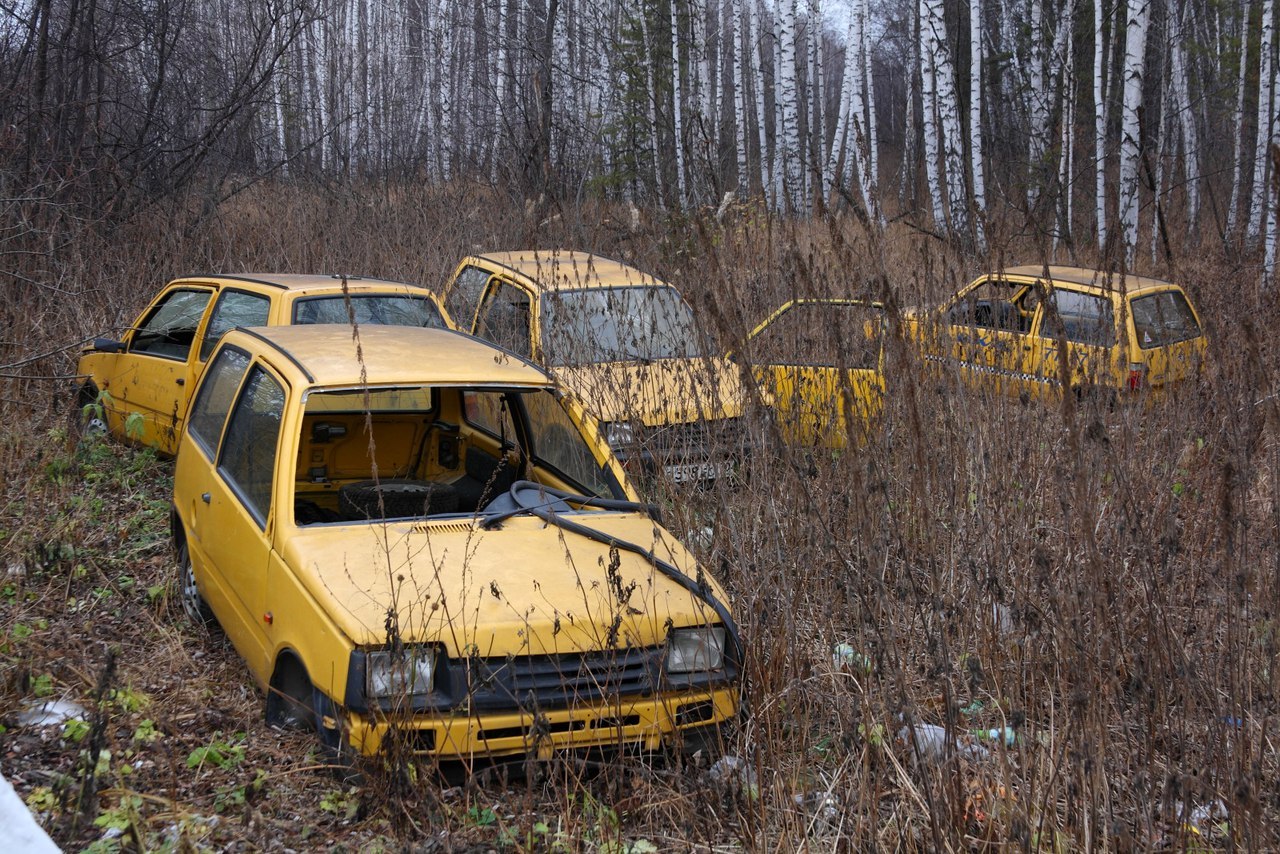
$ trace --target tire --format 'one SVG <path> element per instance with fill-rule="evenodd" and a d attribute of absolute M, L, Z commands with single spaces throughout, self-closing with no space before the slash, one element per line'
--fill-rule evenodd
<path fill-rule="evenodd" d="M 426 516 L 457 511 L 460 497 L 453 487 L 443 483 L 401 479 L 389 479 L 380 481 L 369 480 L 345 485 L 339 491 L 339 512 L 344 519 L 354 520 Z M 378 505 L 381 496 L 381 511 Z"/>
<path fill-rule="evenodd" d="M 194 571 L 186 542 L 182 539 L 177 546 L 179 592 L 184 612 L 190 621 L 199 626 L 208 626 L 216 622 L 215 616 L 200 592 L 194 575 Z"/>
<path fill-rule="evenodd" d="M 359 756 L 350 744 L 347 731 L 343 724 L 342 715 L 334 701 L 318 689 L 312 687 L 311 692 L 315 728 L 320 744 L 320 757 L 338 780 L 348 785 L 363 785 L 364 779 Z"/>
<path fill-rule="evenodd" d="M 92 438 L 107 436 L 108 428 L 104 412 L 101 416 L 95 412 L 86 412 L 86 407 L 99 403 L 100 392 L 92 382 L 87 382 L 76 392 L 74 407 L 71 413 L 71 435 L 76 445 Z"/>

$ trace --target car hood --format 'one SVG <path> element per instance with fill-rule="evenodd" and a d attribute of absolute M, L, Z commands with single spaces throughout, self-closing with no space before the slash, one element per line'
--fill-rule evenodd
<path fill-rule="evenodd" d="M 661 644 L 669 628 L 719 622 L 711 608 L 640 556 L 549 525 L 532 516 L 516 516 L 487 531 L 470 519 L 315 526 L 300 529 L 290 538 L 285 559 L 309 593 L 325 605 L 331 619 L 357 646 L 385 645 L 391 618 L 404 641 L 438 643 L 454 656 L 471 651 L 486 656 L 599 650 L 615 640 L 619 647 Z M 568 518 L 618 540 L 636 543 L 695 578 L 699 577 L 695 560 L 673 536 L 644 516 L 632 513 L 571 513 Z M 703 576 L 717 597 L 724 601 L 718 585 Z"/>
<path fill-rule="evenodd" d="M 580 366 L 551 368 L 552 372 L 562 385 L 582 400 L 589 410 L 602 421 L 638 421 L 650 427 L 703 420 L 737 417 L 743 413 L 745 395 L 738 368 L 725 358 L 713 358 L 656 360 L 648 363 L 628 362 L 598 363 Z"/>

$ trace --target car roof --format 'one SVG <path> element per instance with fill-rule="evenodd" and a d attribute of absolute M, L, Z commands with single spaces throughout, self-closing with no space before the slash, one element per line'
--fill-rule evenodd
<path fill-rule="evenodd" d="M 596 287 L 645 286 L 661 286 L 667 284 L 653 276 L 621 262 L 587 252 L 573 250 L 554 249 L 550 250 L 522 250 L 494 252 L 473 256 L 517 273 L 539 289 L 546 291 L 571 290 Z"/>
<path fill-rule="evenodd" d="M 195 274 L 181 277 L 178 281 L 204 282 L 211 281 L 229 285 L 257 285 L 272 289 L 288 291 L 321 290 L 341 291 L 343 278 L 339 275 L 282 273 L 244 273 L 239 274 Z M 347 276 L 348 289 L 354 291 L 376 289 L 398 290 L 413 289 L 430 293 L 420 285 L 356 276 Z"/>
<path fill-rule="evenodd" d="M 1108 274 L 1088 268 L 1065 266 L 1049 266 L 1049 276 L 1055 283 L 1074 284 L 1101 291 L 1119 291 L 1122 277 L 1117 273 Z M 1172 283 L 1159 279 L 1130 275 L 1125 275 L 1124 280 L 1125 291 L 1132 292 L 1154 288 L 1163 288 L 1176 287 Z M 1042 278 L 1046 269 L 1041 265 L 1023 265 L 1006 268 L 1000 272 L 1006 276 L 1037 278 Z"/>
<path fill-rule="evenodd" d="M 469 335 L 452 330 L 397 326 L 365 325 L 359 327 L 360 360 L 349 324 L 319 324 L 313 325 L 238 328 L 227 333 L 223 341 L 257 352 L 275 351 L 300 370 L 310 383 L 317 386 L 383 385 L 392 384 L 482 384 L 506 386 L 549 386 L 552 380 L 545 372 L 522 358 Z"/>

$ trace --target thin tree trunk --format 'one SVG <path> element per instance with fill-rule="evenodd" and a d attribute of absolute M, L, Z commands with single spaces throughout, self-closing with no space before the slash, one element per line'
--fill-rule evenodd
<path fill-rule="evenodd" d="M 1225 234 L 1229 238 L 1236 236 L 1243 178 L 1243 163 L 1245 159 L 1242 151 L 1245 108 L 1245 99 L 1248 65 L 1248 41 L 1251 0 L 1241 0 L 1240 6 L 1241 14 L 1239 29 L 1240 35 L 1240 54 L 1238 71 L 1237 98 L 1232 121 L 1230 125 L 1233 137 L 1233 175 Z"/>
<path fill-rule="evenodd" d="M 983 0 L 971 0 L 969 12 L 970 24 L 970 58 L 969 151 L 974 204 L 974 223 L 977 245 L 980 250 L 985 248 L 985 237 L 983 223 L 985 212 L 985 181 L 983 148 L 982 95 L 984 52 L 982 33 L 983 15 Z"/>
<path fill-rule="evenodd" d="M 1142 103 L 1146 40 L 1150 14 L 1149 0 L 1133 0 L 1128 12 L 1124 70 L 1124 90 L 1121 137 L 1119 194 L 1120 198 L 1119 219 L 1126 263 L 1133 265 L 1137 242 L 1139 197 L 1139 171 L 1141 155 L 1139 116 Z"/>
<path fill-rule="evenodd" d="M 1094 146 L 1095 150 L 1095 183 L 1094 204 L 1097 245 L 1101 248 L 1106 247 L 1108 236 L 1106 184 L 1107 122 L 1105 75 L 1107 50 L 1104 35 L 1104 20 L 1103 5 L 1106 0 L 1093 0 L 1094 16 L 1094 62 L 1093 87 L 1095 114 Z"/>
<path fill-rule="evenodd" d="M 1259 89 L 1257 113 L 1257 133 L 1254 162 L 1253 189 L 1249 210 L 1247 237 L 1251 244 L 1257 241 L 1269 216 L 1268 204 L 1270 166 L 1269 143 L 1276 137 L 1274 99 L 1276 69 L 1274 51 L 1274 0 L 1262 0 L 1262 13 L 1259 60 Z"/>

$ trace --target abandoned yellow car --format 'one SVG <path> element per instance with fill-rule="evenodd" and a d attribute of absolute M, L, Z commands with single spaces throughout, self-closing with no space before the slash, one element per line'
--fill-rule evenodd
<path fill-rule="evenodd" d="M 691 308 L 674 287 L 625 264 L 588 253 L 559 250 L 490 253 L 464 258 L 442 292 L 445 305 L 460 327 L 544 366 L 601 421 L 608 443 L 629 469 L 660 470 L 673 482 L 707 481 L 729 475 L 749 444 L 743 416 L 746 397 L 736 368 L 715 354 L 696 323 Z"/>
<path fill-rule="evenodd" d="M 764 400 L 771 404 L 781 438 L 789 444 L 837 449 L 862 441 L 883 411 L 884 391 L 883 358 L 883 307 L 876 303 L 843 298 L 798 298 L 785 302 L 749 333 L 740 358 L 747 362 Z"/>
<path fill-rule="evenodd" d="M 83 379 L 76 401 L 77 413 L 88 429 L 108 431 L 114 436 L 154 447 L 163 454 L 175 453 L 192 391 L 221 334 L 236 326 L 345 323 L 353 316 L 357 323 L 437 327 L 449 325 L 434 295 L 425 288 L 387 281 L 333 276 L 284 274 L 190 276 L 172 281 L 157 296 L 119 340 L 99 338 L 80 355 L 76 373 Z"/>
<path fill-rule="evenodd" d="M 955 366 L 966 381 L 1018 397 L 1057 399 L 1065 387 L 1079 396 L 1096 396 L 1107 401 L 1143 392 L 1160 390 L 1196 374 L 1207 347 L 1198 315 L 1181 286 L 1160 280 L 1133 276 L 1122 278 L 1078 268 L 1022 266 L 978 277 L 937 312 L 908 317 L 908 327 L 919 341 L 926 358 L 936 364 Z"/>
<path fill-rule="evenodd" d="M 315 726 L 328 749 L 373 754 L 389 745 L 442 759 L 551 754 L 566 747 L 627 746 L 648 749 L 704 742 L 737 713 L 742 648 L 723 590 L 636 497 L 590 418 L 536 366 L 470 336 L 450 330 L 362 327 L 359 358 L 348 326 L 292 327 L 235 329 L 224 336 L 197 391 L 176 463 L 172 524 L 184 604 L 193 619 L 216 618 L 267 693 L 266 718 L 279 725 Z"/>

